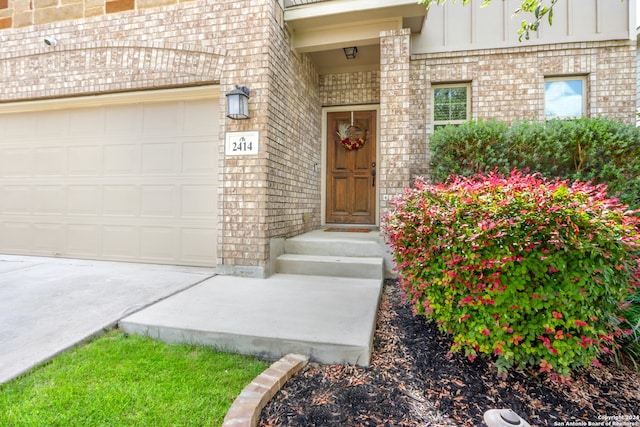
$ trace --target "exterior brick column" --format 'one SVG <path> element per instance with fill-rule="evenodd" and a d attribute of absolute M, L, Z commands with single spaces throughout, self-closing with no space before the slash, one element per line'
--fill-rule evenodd
<path fill-rule="evenodd" d="M 320 163 L 321 141 L 321 111 L 318 94 L 318 75 L 309 57 L 292 53 L 284 25 L 282 8 L 277 0 L 255 0 L 251 2 L 239 2 L 238 13 L 231 28 L 245 27 L 248 32 L 229 37 L 221 80 L 221 117 L 220 180 L 223 184 L 219 196 L 218 248 L 217 273 L 253 277 L 267 277 L 275 271 L 271 242 L 315 229 L 320 224 L 321 172 L 315 167 Z M 225 133 L 239 131 L 259 131 L 259 151 L 257 155 L 243 156 L 227 156 L 223 150 Z M 233 89 L 235 84 L 250 87 L 249 120 L 233 120 L 226 118 L 226 93 Z"/>
<path fill-rule="evenodd" d="M 267 172 L 268 116 L 267 112 L 269 100 L 269 27 L 271 12 L 271 0 L 255 0 L 249 6 L 248 2 L 238 2 L 237 13 L 227 19 L 231 28 L 252 29 L 246 34 L 239 34 L 226 40 L 227 54 L 220 84 L 221 89 L 220 178 L 221 185 L 219 198 L 217 272 L 221 274 L 255 277 L 262 277 L 267 252 L 265 232 L 267 199 L 265 191 Z M 259 131 L 259 151 L 258 155 L 240 156 L 227 155 L 224 151 L 226 132 Z M 226 94 L 238 85 L 250 88 L 249 120 L 233 120 L 226 117 Z"/>
<path fill-rule="evenodd" d="M 405 29 L 382 32 L 380 42 L 380 139 L 379 143 L 380 159 L 378 171 L 380 175 L 380 208 L 381 220 L 389 209 L 389 198 L 403 190 L 410 182 L 411 177 L 410 122 L 411 89 L 410 80 L 410 29 Z"/>

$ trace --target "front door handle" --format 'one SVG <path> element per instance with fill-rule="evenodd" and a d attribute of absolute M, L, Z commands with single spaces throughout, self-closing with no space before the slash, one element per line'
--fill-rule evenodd
<path fill-rule="evenodd" d="M 375 187 L 376 171 L 374 170 L 371 171 L 372 181 L 372 187 Z"/>

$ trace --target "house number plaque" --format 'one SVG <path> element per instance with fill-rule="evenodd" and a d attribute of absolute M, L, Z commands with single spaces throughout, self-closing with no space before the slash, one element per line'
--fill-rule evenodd
<path fill-rule="evenodd" d="M 258 154 L 259 138 L 259 132 L 255 131 L 251 132 L 228 132 L 226 135 L 225 153 L 227 156 L 240 155 L 254 155 Z"/>

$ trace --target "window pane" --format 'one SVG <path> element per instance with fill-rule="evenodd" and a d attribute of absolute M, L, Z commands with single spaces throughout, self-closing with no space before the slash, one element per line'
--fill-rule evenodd
<path fill-rule="evenodd" d="M 465 120 L 466 118 L 466 103 L 452 103 L 451 106 L 450 116 L 450 120 Z"/>
<path fill-rule="evenodd" d="M 547 81 L 545 84 L 545 117 L 579 117 L 583 115 L 583 79 L 576 80 L 554 81 Z"/>
<path fill-rule="evenodd" d="M 467 87 L 451 87 L 447 88 L 434 88 L 434 122 L 444 121 L 466 120 L 467 112 Z"/>
<path fill-rule="evenodd" d="M 435 107 L 434 117 L 435 121 L 444 121 L 448 120 L 448 112 L 449 110 L 447 105 L 440 104 L 436 104 Z"/>

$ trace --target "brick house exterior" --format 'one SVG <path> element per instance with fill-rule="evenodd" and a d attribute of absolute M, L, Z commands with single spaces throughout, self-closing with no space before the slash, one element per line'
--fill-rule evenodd
<path fill-rule="evenodd" d="M 374 110 L 377 115 L 375 218 L 370 225 L 379 225 L 390 199 L 419 175 L 429 175 L 428 139 L 433 130 L 432 85 L 464 82 L 470 89 L 469 118 L 494 118 L 501 120 L 545 119 L 545 77 L 580 75 L 587 81 L 585 116 L 603 115 L 630 123 L 635 122 L 636 80 L 635 1 L 569 0 L 558 8 L 552 29 L 543 29 L 528 42 L 518 42 L 510 15 L 517 2 L 495 2 L 488 8 L 451 4 L 427 12 L 413 1 L 396 0 L 361 2 L 350 0 L 313 1 L 37 0 L 0 0 L 0 141 L 6 145 L 1 175 L 5 200 L 0 207 L 1 252 L 216 266 L 218 273 L 262 277 L 271 275 L 280 240 L 327 225 L 326 204 L 327 160 L 324 145 L 328 138 L 327 116 L 333 112 Z M 110 139 L 113 118 L 129 115 L 126 105 L 150 105 L 136 110 L 145 118 L 158 103 L 171 103 L 172 111 L 185 111 L 181 124 L 199 117 L 198 130 L 210 119 L 212 126 L 196 137 L 186 124 L 184 134 L 165 141 L 161 114 L 152 128 L 139 130 L 142 142 L 120 143 Z M 74 126 L 91 109 L 105 131 L 91 147 L 101 169 L 100 177 L 73 165 L 90 163 L 81 137 L 71 143 L 41 135 L 16 135 L 17 123 L 53 123 L 52 117 L 67 117 L 70 136 L 79 133 Z M 237 85 L 250 87 L 250 120 L 227 119 L 225 95 Z M 225 151 L 226 134 L 259 131 L 258 154 L 237 156 Z M 350 63 L 343 58 L 342 47 L 358 46 L 361 56 Z M 140 157 L 126 170 L 126 157 L 109 157 L 116 149 Z M 180 207 L 160 206 L 173 196 Z M 56 45 L 44 44 L 44 37 L 55 37 Z M 206 152 L 216 161 L 205 163 Z M 57 158 L 56 167 L 45 167 Z"/>

